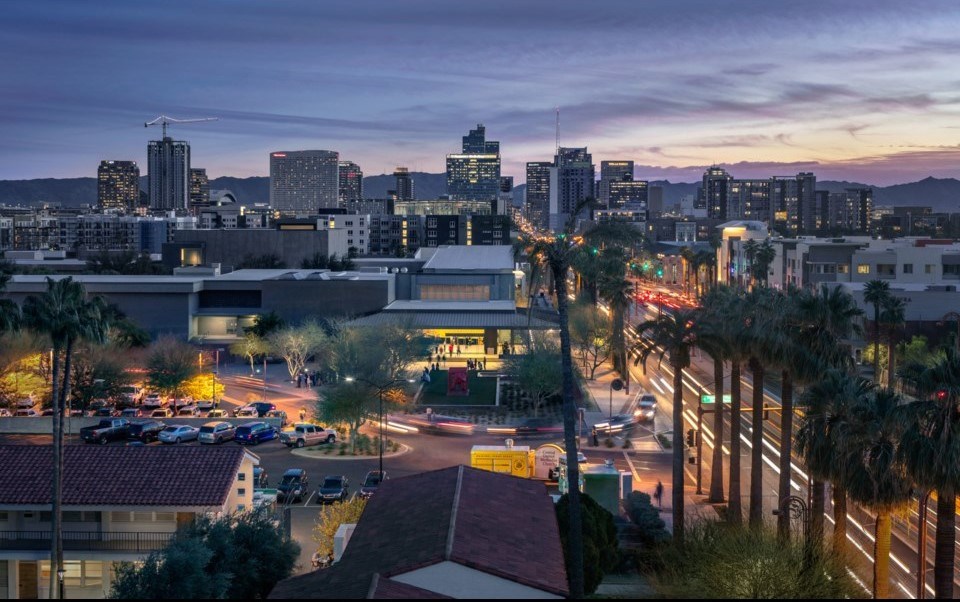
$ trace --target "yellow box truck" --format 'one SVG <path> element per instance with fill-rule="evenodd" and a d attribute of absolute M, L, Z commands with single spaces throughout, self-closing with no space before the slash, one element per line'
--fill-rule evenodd
<path fill-rule="evenodd" d="M 527 446 L 515 446 L 510 442 L 504 446 L 485 446 L 481 445 L 473 446 L 471 453 L 471 467 L 526 478 L 533 478 L 535 465 L 534 458 L 534 451 Z"/>

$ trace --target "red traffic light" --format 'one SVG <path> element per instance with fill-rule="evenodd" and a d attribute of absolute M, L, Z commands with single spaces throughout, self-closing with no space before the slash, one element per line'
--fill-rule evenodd
<path fill-rule="evenodd" d="M 947 397 L 947 391 L 945 390 L 939 390 L 936 392 L 936 396 L 937 400 L 942 401 L 946 399 Z"/>

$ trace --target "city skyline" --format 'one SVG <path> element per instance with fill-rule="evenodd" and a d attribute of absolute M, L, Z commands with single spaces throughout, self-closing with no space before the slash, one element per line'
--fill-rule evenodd
<path fill-rule="evenodd" d="M 5 135 L 0 142 L 0 179 L 91 176 L 100 160 L 132 160 L 146 165 L 146 144 L 157 136 L 141 124 L 161 113 L 183 118 L 217 116 L 219 123 L 172 126 L 170 136 L 191 142 L 194 162 L 212 177 L 266 175 L 270 150 L 329 148 L 358 163 L 367 174 L 391 173 L 396 165 L 439 174 L 463 132 L 479 122 L 502 144 L 503 172 L 522 184 L 526 162 L 549 160 L 555 151 L 554 106 L 561 109 L 560 145 L 589 147 L 596 160 L 635 160 L 638 178 L 699 181 L 705 167 L 717 163 L 744 178 L 815 171 L 819 177 L 885 185 L 934 177 L 960 177 L 960 104 L 951 67 L 960 51 L 954 35 L 960 16 L 952 2 L 926 1 L 906 6 L 891 2 L 808 3 L 787 7 L 746 0 L 726 5 L 698 2 L 605 3 L 582 17 L 582 5 L 537 3 L 472 6 L 370 3 L 369 10 L 302 3 L 231 2 L 228 20 L 225 3 L 167 3 L 160 7 L 131 6 L 121 2 L 75 3 L 54 1 L 10 6 L 0 30 L 6 39 L 1 72 L 7 92 L 0 104 Z M 463 38 L 484 40 L 464 48 Z M 306 55 L 325 60 L 297 62 Z"/>

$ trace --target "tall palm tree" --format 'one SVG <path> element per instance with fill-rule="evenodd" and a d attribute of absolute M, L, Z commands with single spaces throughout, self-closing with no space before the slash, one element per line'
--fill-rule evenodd
<path fill-rule="evenodd" d="M 952 348 L 947 348 L 932 366 L 916 372 L 913 383 L 924 398 L 905 406 L 904 413 L 906 425 L 900 447 L 901 458 L 910 476 L 922 489 L 937 491 L 935 558 L 934 563 L 934 585 L 937 599 L 953 599 L 953 581 L 955 558 L 956 495 L 960 488 L 960 425 L 960 355 Z"/>
<path fill-rule="evenodd" d="M 880 322 L 885 326 L 887 333 L 888 361 L 887 372 L 887 388 L 893 390 L 895 382 L 895 370 L 896 336 L 897 330 L 906 322 L 906 303 L 902 298 L 891 296 L 881 301 L 882 309 L 880 316 Z"/>
<path fill-rule="evenodd" d="M 882 303 L 890 296 L 890 292 L 889 282 L 882 280 L 876 279 L 870 281 L 865 284 L 863 293 L 865 303 L 873 304 L 874 308 L 873 320 L 874 380 L 879 379 L 879 356 L 880 334 L 880 315 Z"/>
<path fill-rule="evenodd" d="M 796 447 L 812 477 L 813 502 L 811 509 L 811 533 L 813 541 L 820 542 L 824 532 L 824 481 L 831 481 L 834 506 L 833 550 L 841 557 L 845 554 L 847 526 L 845 464 L 841 459 L 842 443 L 846 440 L 849 428 L 851 408 L 860 403 L 871 392 L 873 385 L 867 380 L 853 376 L 841 370 L 831 369 L 824 374 L 822 379 L 805 390 L 801 398 L 805 411 L 796 435 Z"/>
<path fill-rule="evenodd" d="M 70 375 L 72 355 L 76 343 L 82 339 L 100 343 L 105 339 L 109 312 L 102 298 L 87 299 L 83 285 L 69 277 L 57 280 L 47 277 L 47 292 L 40 296 L 30 296 L 25 299 L 23 307 L 24 324 L 36 332 L 47 334 L 53 346 L 52 379 L 53 436 L 52 526 L 51 557 L 51 597 L 56 595 L 52 577 L 63 565 L 62 526 L 62 480 L 64 424 L 64 414 L 67 399 L 70 393 Z"/>
<path fill-rule="evenodd" d="M 691 351 L 697 343 L 699 328 L 697 311 L 679 310 L 671 314 L 664 314 L 654 320 L 645 321 L 636 327 L 638 339 L 633 349 L 637 354 L 635 365 L 642 362 L 645 368 L 647 358 L 656 354 L 661 362 L 666 355 L 673 370 L 673 452 L 672 493 L 674 540 L 682 545 L 684 534 L 684 471 L 682 438 L 683 426 L 683 371 L 690 366 Z"/>
<path fill-rule="evenodd" d="M 754 283 L 766 286 L 769 279 L 769 272 L 770 266 L 776 257 L 776 250 L 769 240 L 765 240 L 757 249 L 751 267 L 751 272 L 754 277 Z"/>
<path fill-rule="evenodd" d="M 851 408 L 850 428 L 844 441 L 840 441 L 845 485 L 850 498 L 876 513 L 874 548 L 873 594 L 876 599 L 888 598 L 889 593 L 889 570 L 891 535 L 891 514 L 904 508 L 910 499 L 912 483 L 898 452 L 904 423 L 901 414 L 901 398 L 890 390 L 875 390 Z"/>
<path fill-rule="evenodd" d="M 611 314 L 612 344 L 612 359 L 615 370 L 623 376 L 627 374 L 627 365 L 625 335 L 625 316 L 633 300 L 633 287 L 629 280 L 622 276 L 611 275 L 602 277 L 599 284 L 599 293 L 607 302 L 610 308 Z"/>
<path fill-rule="evenodd" d="M 750 331 L 748 317 L 748 306 L 742 293 L 737 292 L 729 297 L 725 312 L 726 318 L 727 353 L 731 368 L 730 373 L 731 402 L 730 407 L 731 416 L 729 482 L 727 518 L 730 523 L 739 526 L 742 522 L 741 450 L 742 402 L 741 379 L 741 366 L 750 358 Z"/>
<path fill-rule="evenodd" d="M 757 243 L 755 239 L 749 239 L 743 246 L 743 252 L 747 262 L 747 269 L 750 276 L 751 284 L 756 283 L 756 274 L 754 269 L 756 253 L 759 247 L 759 243 Z"/>

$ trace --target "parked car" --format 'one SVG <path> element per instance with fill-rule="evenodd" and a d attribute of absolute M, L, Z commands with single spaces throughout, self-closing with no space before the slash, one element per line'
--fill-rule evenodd
<path fill-rule="evenodd" d="M 283 475 L 277 486 L 277 491 L 278 501 L 289 501 L 300 502 L 308 490 L 308 479 L 306 471 L 302 469 L 288 469 Z"/>
<path fill-rule="evenodd" d="M 48 416 L 53 416 L 55 411 L 51 408 L 46 408 L 41 411 L 40 415 L 45 417 Z"/>
<path fill-rule="evenodd" d="M 141 408 L 137 407 L 131 408 L 125 408 L 120 412 L 120 416 L 126 418 L 137 418 L 145 416 L 147 414 Z"/>
<path fill-rule="evenodd" d="M 87 409 L 91 416 L 95 415 L 95 412 L 105 407 L 110 407 L 111 404 L 107 400 L 103 399 L 96 399 L 87 404 Z"/>
<path fill-rule="evenodd" d="M 248 406 L 244 406 L 236 409 L 234 413 L 234 417 L 259 417 L 259 413 L 255 408 Z"/>
<path fill-rule="evenodd" d="M 236 432 L 236 427 L 228 422 L 216 421 L 214 422 L 209 422 L 200 427 L 198 439 L 200 443 L 220 444 L 226 441 L 234 439 Z"/>
<path fill-rule="evenodd" d="M 282 410 L 278 410 L 274 409 L 267 412 L 265 415 L 266 418 L 279 418 L 281 422 L 280 421 L 281 427 L 286 426 L 287 422 L 287 416 L 286 412 Z"/>
<path fill-rule="evenodd" d="M 138 405 L 143 397 L 143 390 L 137 385 L 128 385 L 121 387 L 120 392 L 121 402 L 127 405 Z"/>
<path fill-rule="evenodd" d="M 211 400 L 197 400 L 195 404 L 198 409 L 202 411 L 210 411 L 216 407 L 216 403 Z"/>
<path fill-rule="evenodd" d="M 200 410 L 196 406 L 188 405 L 179 408 L 177 412 L 177 417 L 200 417 Z"/>
<path fill-rule="evenodd" d="M 268 412 L 272 410 L 276 410 L 276 405 L 272 403 L 264 401 L 256 401 L 256 402 L 247 403 L 247 407 L 252 407 L 256 409 L 258 413 L 258 417 L 264 417 Z"/>
<path fill-rule="evenodd" d="M 249 444 L 256 445 L 262 442 L 271 440 L 276 438 L 277 434 L 276 430 L 271 426 L 262 422 L 250 422 L 237 427 L 235 439 L 239 444 Z"/>
<path fill-rule="evenodd" d="M 168 402 L 165 398 L 161 397 L 158 393 L 151 392 L 145 394 L 142 399 L 142 406 L 145 408 L 160 408 L 166 406 Z"/>
<path fill-rule="evenodd" d="M 108 441 L 126 439 L 130 428 L 130 421 L 123 418 L 102 419 L 98 425 L 86 427 L 80 429 L 80 435 L 83 440 L 88 443 L 93 443 L 106 444 Z"/>
<path fill-rule="evenodd" d="M 168 408 L 160 408 L 152 410 L 150 414 L 151 417 L 156 418 L 169 418 L 173 417 L 173 412 Z"/>
<path fill-rule="evenodd" d="M 18 399 L 16 406 L 17 408 L 24 409 L 33 408 L 36 404 L 36 400 L 35 396 L 31 392 L 28 396 Z"/>
<path fill-rule="evenodd" d="M 216 408 L 209 410 L 206 414 L 206 418 L 225 418 L 229 416 L 228 412 L 223 409 Z"/>
<path fill-rule="evenodd" d="M 164 430 L 166 426 L 162 421 L 148 419 L 146 420 L 139 420 L 131 422 L 128 432 L 127 438 L 131 440 L 137 440 L 146 443 L 157 440 L 160 432 Z"/>
<path fill-rule="evenodd" d="M 118 415 L 116 410 L 112 405 L 108 405 L 97 408 L 89 415 L 96 417 L 109 417 Z"/>
<path fill-rule="evenodd" d="M 171 406 L 177 411 L 181 408 L 195 405 L 192 397 L 187 396 L 182 398 L 172 399 Z"/>
<path fill-rule="evenodd" d="M 387 479 L 388 477 L 385 472 L 381 473 L 380 471 L 369 471 L 365 477 L 364 481 L 359 491 L 359 495 L 364 498 L 369 498 L 376 492 L 382 481 Z"/>
<path fill-rule="evenodd" d="M 253 469 L 253 476 L 254 488 L 264 489 L 269 487 L 269 482 L 266 470 L 258 466 Z"/>
<path fill-rule="evenodd" d="M 327 429 L 322 426 L 306 423 L 297 423 L 292 428 L 283 430 L 279 436 L 281 443 L 289 447 L 295 447 L 300 448 L 309 445 L 311 446 L 323 443 L 333 444 L 336 439 L 336 431 L 332 429 Z"/>
<path fill-rule="evenodd" d="M 27 409 L 17 409 L 14 415 L 17 417 L 37 417 L 41 415 L 37 410 L 31 408 Z"/>
<path fill-rule="evenodd" d="M 4 408 L 0 408 L 0 417 L 11 417 L 12 413 L 8 409 Z"/>
<path fill-rule="evenodd" d="M 185 441 L 192 441 L 198 439 L 199 428 L 187 425 L 168 425 L 158 434 L 158 440 L 164 443 L 173 443 L 178 444 Z"/>
<path fill-rule="evenodd" d="M 318 489 L 317 494 L 317 503 L 326 503 L 338 501 L 345 501 L 349 495 L 349 483 L 347 477 L 340 475 L 327 475 L 324 479 Z"/>

